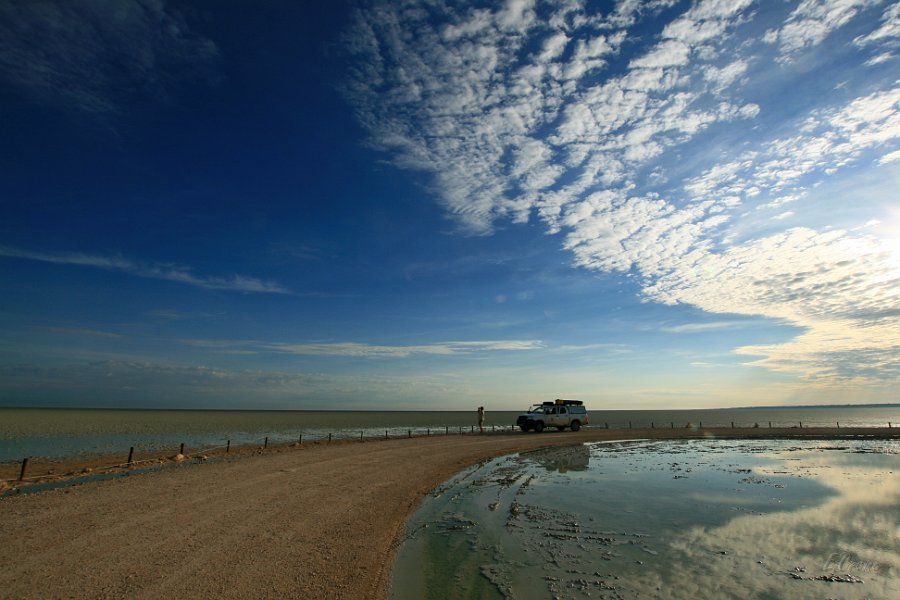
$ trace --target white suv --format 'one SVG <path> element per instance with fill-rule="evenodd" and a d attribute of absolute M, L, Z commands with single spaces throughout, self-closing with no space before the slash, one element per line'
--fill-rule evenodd
<path fill-rule="evenodd" d="M 540 432 L 546 427 L 555 427 L 560 431 L 568 427 L 573 431 L 578 431 L 581 426 L 588 424 L 588 415 L 582 401 L 576 400 L 569 400 L 557 399 L 553 401 L 549 401 L 533 405 L 529 411 L 518 416 L 516 424 L 525 432 L 531 431 Z"/>

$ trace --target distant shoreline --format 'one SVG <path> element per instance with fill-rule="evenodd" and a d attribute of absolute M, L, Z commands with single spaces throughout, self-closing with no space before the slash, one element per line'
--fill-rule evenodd
<path fill-rule="evenodd" d="M 477 422 L 474 408 L 468 411 L 302 411 L 155 409 L 106 409 L 2 408 L 0 412 L 0 464 L 20 462 L 26 457 L 62 460 L 90 456 L 115 455 L 119 463 L 126 459 L 132 446 L 136 454 L 174 455 L 182 444 L 193 452 L 202 452 L 229 444 L 233 447 L 304 441 L 396 437 L 413 437 L 420 435 L 460 434 L 474 431 Z M 588 408 L 590 417 L 588 428 L 618 429 L 706 427 L 828 427 L 876 427 L 900 424 L 900 405 L 821 407 L 814 408 L 766 407 L 734 409 L 611 410 Z M 485 425 L 492 431 L 513 428 L 520 411 L 491 410 L 488 405 Z"/>

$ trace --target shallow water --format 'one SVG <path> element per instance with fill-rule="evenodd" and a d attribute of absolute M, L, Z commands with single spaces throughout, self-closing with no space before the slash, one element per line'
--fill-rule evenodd
<path fill-rule="evenodd" d="M 593 598 L 900 598 L 900 443 L 893 441 L 734 441 L 714 440 L 596 444 L 546 450 L 501 458 L 465 472 L 439 488 L 412 519 L 395 567 L 391 599 L 434 598 L 498 599 Z"/>
<path fill-rule="evenodd" d="M 270 443 L 323 440 L 330 435 L 337 439 L 358 439 L 361 433 L 367 438 L 376 437 L 457 433 L 471 431 L 477 422 L 475 412 L 379 411 L 259 411 L 177 410 L 59 409 L 24 409 L 0 408 L 0 461 L 19 461 L 25 457 L 47 457 L 52 458 L 115 453 L 126 454 L 132 445 L 140 452 L 173 451 L 183 442 L 190 451 L 223 446 L 230 440 L 231 445 L 262 444 L 267 436 Z M 509 427 L 517 413 L 488 413 L 487 427 Z"/>
<path fill-rule="evenodd" d="M 65 409 L 0 408 L 0 462 L 21 460 L 25 457 L 63 458 L 83 454 L 127 453 L 132 445 L 140 452 L 172 451 L 184 443 L 191 451 L 225 445 L 262 444 L 266 436 L 272 443 L 324 439 L 330 434 L 336 438 L 371 437 L 438 434 L 470 431 L 477 423 L 474 405 L 470 411 L 308 411 Z M 683 427 L 688 423 L 710 427 L 752 427 L 755 423 L 762 427 L 836 426 L 883 427 L 889 422 L 900 423 L 900 404 L 874 407 L 751 408 L 747 409 L 623 411 L 605 411 L 596 406 L 588 406 L 591 426 L 612 428 Z M 486 427 L 501 429 L 511 427 L 520 411 L 493 411 L 488 405 Z"/>

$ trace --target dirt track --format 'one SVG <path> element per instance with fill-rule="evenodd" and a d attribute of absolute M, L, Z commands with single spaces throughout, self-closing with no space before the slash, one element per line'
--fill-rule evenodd
<path fill-rule="evenodd" d="M 314 445 L 278 449 L 247 458 L 216 462 L 29 495 L 0 499 L 0 598 L 321 598 L 386 598 L 394 552 L 406 520 L 426 493 L 456 472 L 489 457 L 546 446 L 601 440 L 698 436 L 693 430 L 595 430 L 573 433 L 458 435 Z M 900 437 L 900 429 L 844 429 L 708 430 L 705 435 L 740 437 L 842 436 L 856 434 Z"/>

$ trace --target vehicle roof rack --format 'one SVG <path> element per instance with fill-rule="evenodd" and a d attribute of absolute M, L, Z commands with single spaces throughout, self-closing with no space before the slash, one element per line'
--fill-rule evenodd
<path fill-rule="evenodd" d="M 560 399 L 556 399 L 553 401 L 544 401 L 542 404 L 546 406 L 559 405 L 583 405 L 583 401 L 578 400 Z"/>

